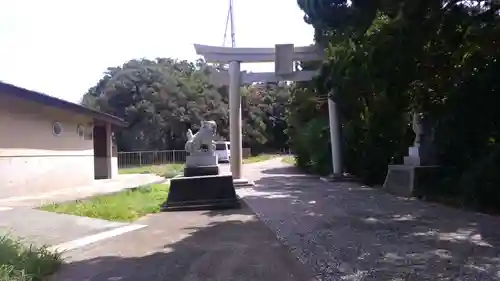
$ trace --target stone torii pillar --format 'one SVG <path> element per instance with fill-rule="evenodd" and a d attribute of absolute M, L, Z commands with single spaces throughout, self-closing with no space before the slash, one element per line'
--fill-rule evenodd
<path fill-rule="evenodd" d="M 234 179 L 242 179 L 242 141 L 241 108 L 241 90 L 240 92 L 241 82 L 240 61 L 231 61 L 229 64 L 229 121 L 230 129 L 229 127 L 230 139 L 230 168 Z"/>
<path fill-rule="evenodd" d="M 335 92 L 333 88 L 329 94 L 328 100 L 329 122 L 330 137 L 331 147 L 331 152 L 332 164 L 333 170 L 332 179 L 340 179 L 344 178 L 343 171 L 343 166 L 341 154 L 340 124 L 339 124 L 336 101 L 335 98 Z"/>
<path fill-rule="evenodd" d="M 242 83 L 290 81 L 310 81 L 317 73 L 317 71 L 294 71 L 294 61 L 320 61 L 323 57 L 323 50 L 314 46 L 300 47 L 296 47 L 292 44 L 279 44 L 272 48 L 236 48 L 211 46 L 195 44 L 194 46 L 197 54 L 202 55 L 207 63 L 214 63 L 229 64 L 229 72 L 220 72 L 212 73 L 210 78 L 212 83 L 222 85 L 229 85 L 229 102 L 231 161 L 231 171 L 235 180 L 242 180 L 242 154 L 241 109 L 241 97 L 240 88 Z M 275 71 L 262 73 L 248 73 L 239 71 L 241 63 L 256 63 L 258 62 L 275 62 Z M 339 149 L 338 143 L 339 143 L 337 130 L 338 126 L 335 122 L 334 124 L 330 124 L 331 136 L 335 139 L 332 143 L 332 149 Z M 340 151 L 332 153 L 335 166 L 340 165 Z M 334 168 L 334 172 L 341 170 L 341 166 Z"/>

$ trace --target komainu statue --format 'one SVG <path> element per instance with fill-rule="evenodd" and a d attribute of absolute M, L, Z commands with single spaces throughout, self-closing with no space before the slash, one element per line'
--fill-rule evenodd
<path fill-rule="evenodd" d="M 185 149 L 188 153 L 201 152 L 205 152 L 212 153 L 215 151 L 215 147 L 214 138 L 216 134 L 217 125 L 215 121 L 211 120 L 209 121 L 201 121 L 201 126 L 198 132 L 194 136 L 191 130 L 192 129 L 188 129 L 187 134 L 187 141 L 185 145 Z"/>

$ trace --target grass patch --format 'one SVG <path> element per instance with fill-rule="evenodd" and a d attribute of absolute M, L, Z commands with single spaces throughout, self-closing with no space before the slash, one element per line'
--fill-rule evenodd
<path fill-rule="evenodd" d="M 59 268 L 62 263 L 62 259 L 59 253 L 52 253 L 45 247 L 26 246 L 18 241 L 7 236 L 0 236 L 0 281 L 39 281 L 46 280 L 46 277 L 54 273 Z"/>
<path fill-rule="evenodd" d="M 159 212 L 161 204 L 165 202 L 168 196 L 169 186 L 164 184 L 152 184 L 145 186 L 113 194 L 97 196 L 86 200 L 57 204 L 51 204 L 43 206 L 39 209 L 47 211 L 66 214 L 96 218 L 114 221 L 128 222 L 133 221 L 147 214 Z"/>
<path fill-rule="evenodd" d="M 287 156 L 282 157 L 282 160 L 281 161 L 288 164 L 295 165 L 296 163 L 295 157 L 291 155 L 287 155 Z"/>
<path fill-rule="evenodd" d="M 120 169 L 119 172 L 121 174 L 155 174 L 167 178 L 171 178 L 177 175 L 182 173 L 184 164 L 166 164 L 164 165 L 154 165 L 144 166 L 129 168 Z"/>
<path fill-rule="evenodd" d="M 260 154 L 262 155 L 253 156 L 243 159 L 243 164 L 247 164 L 260 162 L 272 159 L 276 157 L 276 155 L 270 154 Z"/>

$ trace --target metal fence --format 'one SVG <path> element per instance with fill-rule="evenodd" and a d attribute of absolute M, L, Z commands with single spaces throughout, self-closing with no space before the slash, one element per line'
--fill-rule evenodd
<path fill-rule="evenodd" d="M 117 152 L 118 162 L 118 169 L 127 168 L 155 165 L 159 165 L 179 163 L 185 163 L 186 158 L 188 154 L 185 150 L 166 150 L 162 151 L 146 151 L 124 152 Z M 283 149 L 275 154 L 288 155 L 292 154 L 290 149 Z"/>
<path fill-rule="evenodd" d="M 281 148 L 279 154 L 282 155 L 293 155 L 293 153 L 291 149 L 289 148 L 283 148 L 282 150 Z"/>
<path fill-rule="evenodd" d="M 167 150 L 163 151 L 147 151 L 125 152 L 117 152 L 118 162 L 118 168 L 127 168 L 143 166 L 156 165 L 170 164 L 179 163 L 184 163 L 186 159 L 187 152 L 183 150 Z"/>

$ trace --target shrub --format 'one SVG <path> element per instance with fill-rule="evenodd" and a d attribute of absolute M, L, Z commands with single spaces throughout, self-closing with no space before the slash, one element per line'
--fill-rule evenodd
<path fill-rule="evenodd" d="M 0 239 L 0 281 L 40 281 L 49 275 L 53 274 L 60 266 L 62 262 L 60 254 L 51 252 L 45 247 L 25 246 L 19 241 L 7 236 L 2 236 Z"/>

